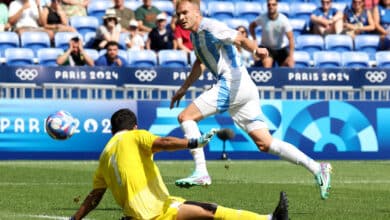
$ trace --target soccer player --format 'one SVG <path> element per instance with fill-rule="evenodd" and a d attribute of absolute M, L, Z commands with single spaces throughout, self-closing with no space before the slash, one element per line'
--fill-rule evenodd
<path fill-rule="evenodd" d="M 183 28 L 192 31 L 191 38 L 197 58 L 194 63 L 190 74 L 182 85 L 171 99 L 170 109 L 179 104 L 180 100 L 185 94 L 187 90 L 203 73 L 202 62 L 218 81 L 211 89 L 206 91 L 198 97 L 185 109 L 179 114 L 178 120 L 187 139 L 196 138 L 201 136 L 197 123 L 204 118 L 218 113 L 228 111 L 235 123 L 247 132 L 261 151 L 273 154 L 293 163 L 302 165 L 313 174 L 320 188 L 321 199 L 328 199 L 331 176 L 331 165 L 327 163 L 319 163 L 310 158 L 293 145 L 272 137 L 262 116 L 257 88 L 237 54 L 236 45 L 240 46 L 262 59 L 268 56 L 267 49 L 257 47 L 256 43 L 243 36 L 233 29 L 229 28 L 222 22 L 208 18 L 203 18 L 200 11 L 199 0 L 178 0 L 176 6 L 176 13 L 179 21 Z M 204 153 L 202 148 L 191 150 L 195 163 L 195 170 L 189 177 L 177 180 L 176 185 L 184 187 L 212 184 L 208 173 Z"/>
<path fill-rule="evenodd" d="M 163 181 L 158 168 L 153 159 L 153 154 L 163 150 L 168 151 L 178 150 L 188 148 L 193 148 L 202 147 L 208 143 L 216 131 L 212 130 L 199 138 L 193 139 L 183 139 L 172 137 L 158 137 L 145 130 L 137 130 L 137 119 L 134 113 L 128 109 L 120 109 L 111 116 L 111 129 L 113 136 L 108 142 L 100 155 L 99 164 L 94 176 L 93 185 L 93 189 L 86 198 L 80 208 L 71 218 L 78 220 L 83 218 L 99 204 L 108 187 L 111 191 L 114 198 L 123 210 L 124 216 L 121 220 L 145 220 L 150 219 L 159 220 L 178 219 L 176 220 L 195 219 L 221 219 L 270 220 L 268 219 L 284 220 L 288 220 L 288 201 L 285 193 L 281 191 L 279 202 L 273 214 L 267 215 L 261 215 L 248 211 L 231 209 L 211 203 L 206 203 L 191 201 L 187 201 L 182 198 L 170 196 L 168 191 Z"/>

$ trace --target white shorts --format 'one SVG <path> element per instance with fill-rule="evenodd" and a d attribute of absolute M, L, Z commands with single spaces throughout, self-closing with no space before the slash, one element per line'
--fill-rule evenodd
<path fill-rule="evenodd" d="M 263 119 L 257 87 L 256 86 L 245 69 L 236 69 L 230 74 L 226 74 L 222 75 L 216 84 L 210 89 L 201 94 L 199 97 L 194 100 L 194 103 L 198 108 L 204 117 L 228 111 L 235 123 L 248 133 L 257 129 L 268 128 L 267 125 Z"/>

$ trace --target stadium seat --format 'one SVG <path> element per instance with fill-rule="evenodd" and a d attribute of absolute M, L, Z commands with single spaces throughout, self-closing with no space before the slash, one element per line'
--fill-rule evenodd
<path fill-rule="evenodd" d="M 355 51 L 363 51 L 369 54 L 370 60 L 375 60 L 375 54 L 379 48 L 380 38 L 378 35 L 369 35 L 361 34 L 363 35 L 359 35 L 355 36 L 354 43 L 354 47 Z"/>
<path fill-rule="evenodd" d="M 160 50 L 157 54 L 158 56 L 159 66 L 166 67 L 187 67 L 188 65 L 188 57 L 186 52 L 182 50 L 174 50 L 167 49 L 163 50 Z"/>
<path fill-rule="evenodd" d="M 21 45 L 21 47 L 25 48 L 29 48 L 33 50 L 35 55 L 37 55 L 37 51 L 42 48 L 50 48 L 51 44 L 49 35 L 45 32 L 41 31 L 43 32 L 23 32 L 20 37 Z"/>
<path fill-rule="evenodd" d="M 339 11 L 344 12 L 345 7 L 349 4 L 350 4 L 350 1 L 346 2 L 332 2 L 332 7 L 337 9 Z"/>
<path fill-rule="evenodd" d="M 125 1 L 124 2 L 125 7 L 133 10 L 134 11 L 140 6 L 143 4 L 142 1 L 127 1 L 129 0 Z"/>
<path fill-rule="evenodd" d="M 230 19 L 225 19 L 224 22 L 231 28 L 236 29 L 237 27 L 242 25 L 243 26 L 248 30 L 249 24 L 248 20 L 244 19 L 236 18 L 232 18 Z M 249 35 L 249 32 L 248 33 Z"/>
<path fill-rule="evenodd" d="M 340 67 L 342 66 L 341 57 L 340 53 L 336 51 L 318 51 L 313 53 L 313 59 L 315 68 L 316 67 Z"/>
<path fill-rule="evenodd" d="M 352 51 L 353 49 L 353 40 L 351 36 L 349 35 L 343 34 L 345 35 L 337 34 L 333 34 L 329 35 L 326 35 L 324 40 L 325 44 L 325 49 L 331 51 L 339 51 L 337 52 Z"/>
<path fill-rule="evenodd" d="M 60 48 L 42 48 L 37 51 L 38 64 L 40 65 L 47 66 L 58 66 L 57 62 L 56 61 L 59 55 L 61 55 L 64 51 Z"/>
<path fill-rule="evenodd" d="M 308 35 L 301 35 L 297 36 L 296 41 L 296 49 L 298 50 L 302 50 L 307 52 L 312 56 L 314 52 L 318 51 L 322 51 L 324 48 L 324 39 L 319 35 L 312 35 L 306 34 Z"/>
<path fill-rule="evenodd" d="M 78 35 L 81 40 L 82 38 L 82 36 L 73 32 L 57 32 L 54 37 L 54 44 L 56 48 L 60 48 L 64 50 L 64 51 L 68 49 L 69 45 L 69 40 L 77 35 Z"/>
<path fill-rule="evenodd" d="M 370 67 L 370 63 L 369 62 L 370 60 L 368 54 L 365 52 L 353 51 L 349 51 L 347 52 L 343 52 L 341 55 L 342 63 L 343 67 L 356 68 L 365 68 Z"/>
<path fill-rule="evenodd" d="M 378 51 L 375 56 L 376 66 L 382 68 L 390 68 L 390 51 Z"/>
<path fill-rule="evenodd" d="M 311 58 L 309 53 L 305 51 L 295 51 L 294 54 L 295 68 L 306 68 L 311 66 Z"/>
<path fill-rule="evenodd" d="M 86 33 L 91 32 L 96 32 L 96 30 L 99 26 L 99 19 L 93 16 L 74 16 L 69 19 L 69 21 L 71 26 L 74 27 L 83 37 Z"/>
<path fill-rule="evenodd" d="M 34 63 L 34 53 L 32 49 L 28 48 L 7 48 L 5 51 L 5 56 L 6 62 L 4 63 L 8 66 L 16 66 L 33 65 Z"/>
<path fill-rule="evenodd" d="M 113 7 L 113 2 L 108 0 L 102 0 L 100 1 L 93 1 L 88 4 L 87 9 L 87 15 L 89 16 L 93 16 L 97 18 L 99 22 L 99 24 L 101 24 L 103 23 L 103 19 L 102 18 L 105 14 L 106 9 Z"/>
<path fill-rule="evenodd" d="M 172 1 L 160 0 L 154 0 L 153 2 L 152 0 L 152 5 L 156 7 L 161 11 L 166 13 L 170 16 L 172 16 L 175 10 L 173 5 Z"/>
<path fill-rule="evenodd" d="M 289 19 L 290 21 L 290 23 L 293 29 L 294 36 L 295 38 L 305 32 L 306 25 L 306 21 L 303 19 Z"/>
<path fill-rule="evenodd" d="M 307 23 L 310 19 L 310 17 L 312 13 L 317 7 L 315 3 L 311 2 L 293 2 L 290 6 L 290 11 L 289 18 L 298 19 L 304 19 Z"/>
<path fill-rule="evenodd" d="M 128 33 L 122 32 L 124 33 L 120 33 L 119 42 L 118 41 L 119 46 L 119 50 L 120 49 L 126 50 L 127 49 L 126 42 L 126 38 L 128 37 L 129 33 Z"/>
<path fill-rule="evenodd" d="M 235 9 L 234 4 L 233 2 L 223 1 L 225 2 L 219 1 L 210 1 L 208 4 L 208 14 L 209 16 L 218 20 L 222 20 L 235 17 Z"/>
<path fill-rule="evenodd" d="M 84 42 L 84 47 L 86 48 L 90 48 L 92 47 L 96 36 L 96 32 L 89 32 L 85 33 L 83 37 L 85 38 L 83 38 Z"/>
<path fill-rule="evenodd" d="M 128 63 L 130 67 L 153 67 L 157 66 L 157 57 L 156 53 L 152 50 L 143 50 L 139 51 L 133 50 L 131 50 L 127 52 L 128 58 Z"/>
<path fill-rule="evenodd" d="M 93 49 L 87 49 L 89 48 L 85 49 L 84 50 L 92 60 L 96 61 L 99 57 L 99 52 L 97 50 Z"/>
<path fill-rule="evenodd" d="M 17 48 L 20 46 L 19 37 L 15 32 L 0 32 L 0 49 L 1 57 L 4 57 L 4 51 L 8 48 Z"/>
<path fill-rule="evenodd" d="M 241 19 L 245 19 L 249 22 L 251 22 L 265 10 L 262 8 L 262 4 L 258 2 L 254 2 L 238 1 L 236 2 L 235 3 L 235 9 L 236 17 Z"/>

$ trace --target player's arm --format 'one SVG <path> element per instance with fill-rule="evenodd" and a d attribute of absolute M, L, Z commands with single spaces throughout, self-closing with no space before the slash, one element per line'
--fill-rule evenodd
<path fill-rule="evenodd" d="M 178 106 L 180 102 L 180 100 L 185 94 L 188 89 L 202 74 L 204 70 L 204 68 L 199 59 L 196 59 L 196 60 L 193 65 L 189 76 L 188 76 L 183 84 L 180 88 L 171 99 L 170 108 L 172 109 L 176 102 L 176 106 Z"/>
<path fill-rule="evenodd" d="M 268 56 L 268 50 L 265 48 L 260 48 L 256 45 L 255 41 L 253 41 L 247 38 L 240 34 L 237 34 L 236 39 L 235 37 L 234 44 L 235 44 L 251 52 L 256 56 L 260 57 L 262 59 Z"/>
<path fill-rule="evenodd" d="M 106 188 L 101 188 L 99 189 L 93 189 L 88 195 L 78 210 L 71 218 L 71 220 L 79 220 L 86 216 L 89 212 L 96 208 L 100 202 L 106 190 Z"/>
<path fill-rule="evenodd" d="M 201 137 L 197 138 L 190 139 L 171 137 L 172 136 L 164 137 L 158 137 L 153 143 L 152 148 L 152 152 L 154 153 L 162 151 L 172 151 L 186 149 L 191 149 L 204 147 L 212 138 L 217 132 L 219 130 L 215 129 L 211 129 L 210 131 L 202 135 Z"/>

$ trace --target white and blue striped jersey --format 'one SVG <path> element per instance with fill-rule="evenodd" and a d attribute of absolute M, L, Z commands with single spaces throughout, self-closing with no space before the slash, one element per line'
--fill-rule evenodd
<path fill-rule="evenodd" d="M 200 60 L 211 72 L 217 79 L 224 73 L 230 73 L 231 69 L 235 69 L 243 66 L 240 56 L 238 53 L 237 49 L 233 43 L 238 33 L 236 30 L 230 28 L 224 23 L 217 20 L 212 19 L 208 18 L 203 18 L 200 24 L 198 31 L 191 33 L 191 40 L 193 44 L 195 53 Z"/>

